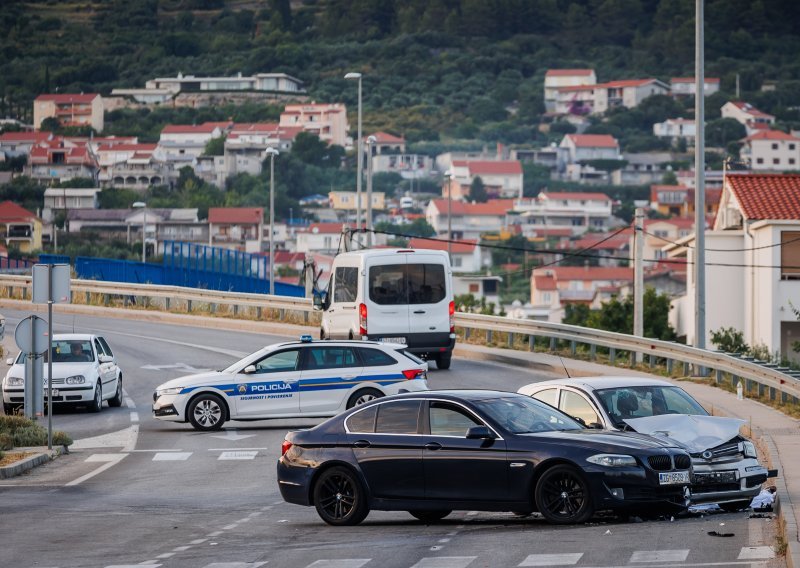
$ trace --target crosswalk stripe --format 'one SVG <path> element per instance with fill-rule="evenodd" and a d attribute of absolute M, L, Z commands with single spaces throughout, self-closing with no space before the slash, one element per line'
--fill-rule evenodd
<path fill-rule="evenodd" d="M 740 560 L 754 560 L 771 559 L 775 557 L 775 552 L 773 548 L 769 546 L 754 546 L 752 547 L 742 547 L 739 555 L 737 559 Z"/>
<path fill-rule="evenodd" d="M 257 455 L 259 451 L 223 451 L 218 458 L 218 460 L 250 460 L 254 459 Z"/>
<path fill-rule="evenodd" d="M 314 562 L 307 566 L 307 568 L 361 568 L 372 559 L 322 559 Z"/>
<path fill-rule="evenodd" d="M 476 556 L 471 556 L 465 557 L 424 557 L 410 568 L 465 568 L 477 558 Z"/>
<path fill-rule="evenodd" d="M 667 562 L 685 562 L 690 551 L 687 549 L 682 550 L 667 550 L 645 551 L 635 551 L 632 555 L 629 562 L 632 563 L 644 563 Z"/>
<path fill-rule="evenodd" d="M 558 566 L 574 566 L 582 557 L 584 553 L 563 553 L 561 554 L 531 554 L 522 562 L 517 566 L 522 567 Z"/>
<path fill-rule="evenodd" d="M 192 452 L 157 452 L 153 457 L 152 461 L 184 461 L 188 459 L 192 454 Z"/>
<path fill-rule="evenodd" d="M 266 561 L 262 561 L 260 562 L 255 562 L 251 563 L 243 562 L 228 562 L 212 563 L 205 566 L 202 568 L 258 568 L 268 563 Z"/>

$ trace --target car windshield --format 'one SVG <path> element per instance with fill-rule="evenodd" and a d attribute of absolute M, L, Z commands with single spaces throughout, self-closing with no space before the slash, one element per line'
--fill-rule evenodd
<path fill-rule="evenodd" d="M 92 362 L 94 358 L 90 340 L 76 340 L 54 340 L 52 348 L 53 358 L 53 363 L 66 362 Z M 46 352 L 44 361 L 47 362 Z"/>
<path fill-rule="evenodd" d="M 581 424 L 556 409 L 529 397 L 523 396 L 509 396 L 498 398 L 479 400 L 473 402 L 482 412 L 511 433 L 519 434 L 549 431 L 578 430 L 584 428 Z"/>
<path fill-rule="evenodd" d="M 621 427 L 625 425 L 624 420 L 667 414 L 677 414 L 708 415 L 705 409 L 685 391 L 678 387 L 657 386 L 639 386 L 602 389 L 595 391 L 597 399 L 616 426 Z"/>

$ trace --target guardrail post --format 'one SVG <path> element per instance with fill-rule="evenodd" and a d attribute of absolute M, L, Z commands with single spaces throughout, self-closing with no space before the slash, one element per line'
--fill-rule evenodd
<path fill-rule="evenodd" d="M 214 303 L 210 303 L 209 308 L 209 310 L 211 314 L 215 314 L 216 312 L 216 304 Z"/>
<path fill-rule="evenodd" d="M 234 304 L 233 308 L 233 312 L 234 316 L 237 316 L 239 312 L 239 308 L 238 304 Z"/>
<path fill-rule="evenodd" d="M 612 348 L 609 348 L 609 358 L 611 365 L 615 365 L 616 354 L 616 350 L 614 347 L 610 347 Z"/>
<path fill-rule="evenodd" d="M 256 311 L 257 317 L 259 320 L 262 318 L 262 309 L 261 307 L 257 307 Z"/>
<path fill-rule="evenodd" d="M 509 348 L 513 348 L 514 342 L 514 333 L 510 332 L 509 331 L 507 339 L 507 343 Z"/>
<path fill-rule="evenodd" d="M 535 349 L 535 336 L 533 335 L 529 335 L 528 338 L 528 347 L 529 351 L 533 352 Z"/>
<path fill-rule="evenodd" d="M 464 336 L 465 340 L 469 340 L 471 335 L 471 328 L 468 327 L 464 329 Z"/>
<path fill-rule="evenodd" d="M 763 397 L 765 394 L 766 389 L 765 385 L 761 384 L 762 383 L 757 383 L 758 395 L 759 397 Z"/>
<path fill-rule="evenodd" d="M 90 303 L 90 292 L 86 291 L 88 292 L 85 292 L 85 302 L 88 306 Z"/>
<path fill-rule="evenodd" d="M 683 365 L 683 372 L 684 376 L 688 376 L 689 374 L 689 369 L 690 365 L 688 362 L 684 362 Z"/>
<path fill-rule="evenodd" d="M 596 361 L 596 346 L 595 344 L 591 344 L 590 347 L 590 360 L 594 361 L 595 359 Z"/>
<path fill-rule="evenodd" d="M 279 312 L 279 321 L 283 321 L 285 320 L 285 316 L 286 310 L 284 309 L 280 309 Z"/>
<path fill-rule="evenodd" d="M 769 387 L 769 398 L 771 401 L 775 401 L 776 397 L 776 389 L 773 387 Z"/>
<path fill-rule="evenodd" d="M 636 363 L 636 352 L 632 351 L 630 353 L 630 361 L 629 363 L 630 367 L 635 367 Z"/>
<path fill-rule="evenodd" d="M 671 359 L 667 359 L 666 362 L 666 367 L 667 373 L 668 375 L 672 375 L 674 363 L 675 362 Z"/>
<path fill-rule="evenodd" d="M 655 356 L 652 354 L 650 354 L 649 357 L 649 368 L 653 369 L 652 368 L 655 366 Z"/>
<path fill-rule="evenodd" d="M 571 354 L 574 355 L 576 354 L 577 346 L 577 345 L 576 341 L 572 340 L 570 343 L 570 346 Z"/>
<path fill-rule="evenodd" d="M 168 311 L 170 310 L 170 299 L 171 298 L 167 297 L 165 299 L 165 310 Z"/>
<path fill-rule="evenodd" d="M 786 392 L 781 391 L 781 403 L 783 404 L 787 403 L 788 399 L 788 396 Z"/>
<path fill-rule="evenodd" d="M 103 301 L 105 306 L 108 306 L 110 302 L 110 298 L 109 294 L 104 294 L 104 299 Z"/>
<path fill-rule="evenodd" d="M 13 299 L 14 295 L 15 289 L 13 286 L 9 286 L 8 291 L 9 289 L 9 298 Z"/>
<path fill-rule="evenodd" d="M 191 312 L 192 310 L 192 300 L 187 300 L 187 312 Z"/>
<path fill-rule="evenodd" d="M 555 351 L 556 349 L 556 341 L 557 341 L 555 337 L 551 337 L 550 340 L 550 351 Z"/>
<path fill-rule="evenodd" d="M 716 382 L 718 385 L 723 383 L 722 371 L 718 369 L 715 372 L 715 376 Z"/>
<path fill-rule="evenodd" d="M 310 314 L 308 311 L 304 311 L 303 314 L 304 323 L 309 323 L 310 315 Z"/>
<path fill-rule="evenodd" d="M 23 287 L 22 290 L 22 300 L 27 300 L 27 287 Z"/>
<path fill-rule="evenodd" d="M 493 334 L 492 330 L 487 330 L 486 335 L 486 340 L 487 344 L 491 343 L 492 342 Z"/>

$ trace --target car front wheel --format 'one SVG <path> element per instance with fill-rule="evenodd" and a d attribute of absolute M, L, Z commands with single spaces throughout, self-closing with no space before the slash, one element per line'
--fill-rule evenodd
<path fill-rule="evenodd" d="M 366 502 L 366 494 L 355 474 L 349 469 L 342 467 L 333 467 L 323 472 L 319 477 L 314 487 L 313 496 L 313 501 L 317 511 L 322 520 L 331 525 L 338 526 L 349 526 L 356 525 L 365 519 L 369 512 L 369 508 Z"/>
<path fill-rule="evenodd" d="M 115 394 L 108 402 L 110 407 L 121 407 L 123 399 L 122 388 L 122 376 L 120 375 L 117 380 L 117 384 Z"/>
<path fill-rule="evenodd" d="M 224 404 L 220 398 L 213 394 L 206 393 L 198 396 L 191 401 L 187 410 L 188 420 L 195 429 L 201 431 L 211 431 L 220 430 L 225 421 L 226 415 Z"/>
<path fill-rule="evenodd" d="M 102 385 L 100 381 L 98 381 L 95 386 L 94 395 L 93 399 L 88 408 L 88 411 L 92 413 L 97 413 L 101 411 L 103 399 L 102 398 Z"/>
<path fill-rule="evenodd" d="M 581 474 L 574 467 L 567 465 L 557 465 L 544 472 L 537 482 L 535 489 L 535 501 L 539 511 L 547 521 L 556 524 L 572 524 L 584 522 L 590 518 L 593 512 L 593 506 L 590 491 L 588 485 Z"/>

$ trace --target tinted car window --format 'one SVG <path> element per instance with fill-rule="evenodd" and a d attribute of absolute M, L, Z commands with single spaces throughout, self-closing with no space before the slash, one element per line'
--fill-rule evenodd
<path fill-rule="evenodd" d="M 399 401 L 379 405 L 377 416 L 375 431 L 377 433 L 406 434 L 414 434 L 418 433 L 418 420 L 420 403 L 417 401 Z"/>
<path fill-rule="evenodd" d="M 401 353 L 406 357 L 412 361 L 417 364 L 423 365 L 426 363 L 422 359 L 418 357 L 414 354 L 406 350 L 401 351 Z"/>
<path fill-rule="evenodd" d="M 474 405 L 498 424 L 510 432 L 515 434 L 532 433 L 546 431 L 583 429 L 582 425 L 563 413 L 532 398 L 520 395 L 518 396 L 479 400 L 474 401 Z"/>
<path fill-rule="evenodd" d="M 596 390 L 596 395 L 599 401 L 616 425 L 625 424 L 622 420 L 671 413 L 708 415 L 706 411 L 692 398 L 684 391 L 677 387 L 653 386 L 643 386 L 639 387 L 626 387 Z M 678 408 L 682 409 L 678 413 Z"/>
<path fill-rule="evenodd" d="M 310 370 L 339 368 L 346 367 L 351 367 L 356 365 L 356 359 L 352 348 L 346 347 L 315 347 L 307 349 L 306 369 Z"/>
<path fill-rule="evenodd" d="M 94 361 L 94 357 L 91 340 L 54 340 L 52 350 L 54 363 L 65 362 L 89 362 Z"/>
<path fill-rule="evenodd" d="M 455 405 L 441 402 L 431 402 L 429 409 L 429 413 L 430 431 L 432 435 L 453 436 L 465 437 L 467 432 L 471 427 L 481 425 L 463 409 Z"/>
<path fill-rule="evenodd" d="M 355 413 L 346 419 L 346 424 L 349 431 L 355 433 L 371 433 L 375 431 L 375 421 L 378 405 L 375 405 Z"/>
<path fill-rule="evenodd" d="M 433 304 L 442 301 L 446 295 L 444 266 L 440 264 L 409 264 L 407 267 L 407 274 L 408 304 Z"/>
<path fill-rule="evenodd" d="M 97 339 L 95 339 L 94 342 L 96 351 L 97 351 L 98 356 L 101 354 L 105 354 L 103 347 Z"/>
<path fill-rule="evenodd" d="M 299 351 L 295 349 L 271 354 L 262 359 L 255 364 L 256 368 L 256 373 L 264 373 L 287 372 L 298 370 L 298 357 Z"/>
<path fill-rule="evenodd" d="M 378 349 L 358 348 L 357 350 L 362 362 L 363 366 L 387 366 L 397 364 L 396 360 L 386 353 Z"/>
<path fill-rule="evenodd" d="M 338 267 L 335 272 L 334 281 L 333 303 L 352 302 L 356 302 L 358 283 L 358 268 L 354 267 Z"/>
<path fill-rule="evenodd" d="M 369 296 L 371 301 L 381 305 L 399 305 L 408 303 L 406 287 L 406 264 L 393 264 L 389 265 L 372 266 L 369 270 Z"/>
<path fill-rule="evenodd" d="M 113 357 L 113 352 L 110 347 L 109 345 L 103 337 L 98 337 L 98 339 L 103 346 L 103 350 L 104 350 L 106 354 Z"/>
<path fill-rule="evenodd" d="M 582 419 L 586 425 L 597 423 L 601 423 L 596 412 L 589 401 L 579 394 L 568 390 L 562 390 L 559 408 L 561 410 L 570 416 Z"/>
<path fill-rule="evenodd" d="M 557 388 L 549 388 L 540 391 L 534 394 L 533 393 L 533 397 L 552 406 L 557 407 Z"/>

